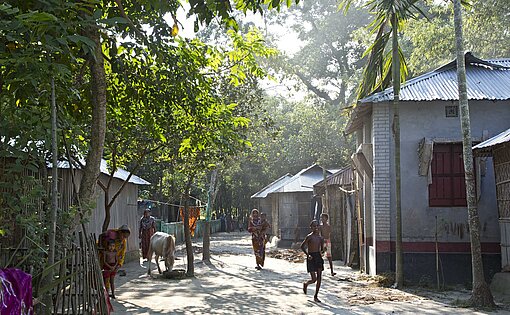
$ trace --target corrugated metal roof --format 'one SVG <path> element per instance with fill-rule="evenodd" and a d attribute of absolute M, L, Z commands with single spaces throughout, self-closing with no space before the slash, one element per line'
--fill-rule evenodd
<path fill-rule="evenodd" d="M 268 194 L 274 190 L 275 189 L 279 187 L 283 184 L 289 181 L 292 177 L 291 173 L 287 173 L 287 174 L 279 178 L 273 182 L 266 186 L 258 192 L 252 195 L 251 198 L 266 198 Z"/>
<path fill-rule="evenodd" d="M 124 169 L 118 168 L 116 172 L 114 173 L 113 177 L 124 181 L 125 180 L 127 179 L 130 173 Z M 137 185 L 150 185 L 151 183 L 145 180 L 144 179 L 133 174 L 130 179 L 129 182 Z M 100 172 L 106 175 L 110 175 L 108 168 L 108 166 L 106 160 L 102 159 L 101 162 L 100 168 Z M 58 167 L 59 168 L 66 169 L 70 168 L 68 161 L 59 161 L 57 165 Z M 48 166 L 50 169 L 52 166 L 50 163 Z M 80 163 L 85 164 L 83 160 L 82 162 Z"/>
<path fill-rule="evenodd" d="M 313 191 L 313 185 L 319 181 L 323 179 L 323 168 L 315 164 L 311 166 L 302 170 L 291 178 L 289 181 L 277 188 L 274 192 L 298 192 Z M 326 169 L 326 177 L 332 173 Z"/>
<path fill-rule="evenodd" d="M 251 198 L 264 198 L 268 195 L 272 193 L 285 192 L 300 192 L 313 191 L 313 185 L 319 181 L 323 179 L 323 168 L 317 165 L 318 164 L 314 164 L 309 167 L 302 170 L 290 178 L 281 177 L 279 182 L 277 183 L 278 180 L 272 183 L 259 192 L 253 195 Z M 332 173 L 328 170 L 326 170 L 326 177 Z M 257 196 L 262 192 L 266 195 L 263 197 Z"/>
<path fill-rule="evenodd" d="M 484 60 L 479 59 L 473 56 L 469 53 L 466 53 L 466 73 L 468 98 L 471 100 L 510 100 L 510 59 Z M 401 87 L 400 96 L 400 101 L 424 101 L 443 100 L 447 101 L 458 100 L 457 76 L 456 61 L 454 60 L 448 64 L 433 71 L 414 78 L 408 81 Z M 361 103 L 371 103 L 384 102 L 393 100 L 393 89 L 389 88 L 381 92 L 376 93 L 359 101 Z"/>
<path fill-rule="evenodd" d="M 353 180 L 353 172 L 352 167 L 348 166 L 334 173 L 329 176 L 324 180 L 322 180 L 314 185 L 315 186 L 324 186 L 324 181 L 326 181 L 326 185 L 338 185 L 342 186 L 351 185 Z"/>
<path fill-rule="evenodd" d="M 473 149 L 477 155 L 490 155 L 491 152 L 493 147 L 497 145 L 505 143 L 510 142 L 510 129 L 507 129 L 501 133 L 480 143 L 473 147 Z"/>
<path fill-rule="evenodd" d="M 467 93 L 469 100 L 510 100 L 510 58 L 490 60 L 483 60 L 475 57 L 469 52 L 465 54 L 466 62 Z M 458 100 L 458 90 L 457 83 L 456 62 L 455 60 L 435 70 L 409 80 L 401 87 L 400 94 L 400 101 L 453 101 Z M 357 129 L 360 125 L 360 118 L 370 111 L 372 104 L 391 101 L 393 100 L 393 90 L 391 87 L 383 91 L 371 95 L 358 101 L 358 104 L 352 113 L 351 118 L 346 128 L 346 133 L 350 133 Z"/>

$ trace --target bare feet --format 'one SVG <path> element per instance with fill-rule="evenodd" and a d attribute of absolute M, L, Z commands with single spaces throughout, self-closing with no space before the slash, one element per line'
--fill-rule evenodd
<path fill-rule="evenodd" d="M 303 284 L 303 291 L 306 295 L 307 293 L 307 287 L 308 285 L 305 281 Z"/>
<path fill-rule="evenodd" d="M 321 302 L 316 295 L 315 297 L 314 295 L 314 301 L 318 303 L 322 303 Z"/>

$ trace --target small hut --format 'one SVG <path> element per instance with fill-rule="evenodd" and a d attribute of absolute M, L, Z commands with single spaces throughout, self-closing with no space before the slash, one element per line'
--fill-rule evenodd
<path fill-rule="evenodd" d="M 296 243 L 301 242 L 310 231 L 309 225 L 311 220 L 316 217 L 321 211 L 316 199 L 313 194 L 313 185 L 334 172 L 326 170 L 319 166 L 314 164 L 291 177 L 288 174 L 281 177 L 258 192 L 254 194 L 251 198 L 256 200 L 262 211 L 268 213 L 268 217 L 271 217 L 272 233 L 280 238 L 278 246 L 286 247 Z"/>
<path fill-rule="evenodd" d="M 315 195 L 322 197 L 323 211 L 329 213 L 329 221 L 332 228 L 331 240 L 332 250 L 332 258 L 335 260 L 342 260 L 346 265 L 353 266 L 358 266 L 358 255 L 357 214 L 355 204 L 355 197 L 353 187 L 353 171 L 351 167 L 346 167 L 326 177 L 328 178 L 319 182 L 313 186 Z"/>
<path fill-rule="evenodd" d="M 498 208 L 501 237 L 501 262 L 502 270 L 510 272 L 510 185 L 510 128 L 503 132 L 473 147 L 474 155 L 480 157 L 487 157 L 492 156 L 494 169 L 497 202 Z"/>

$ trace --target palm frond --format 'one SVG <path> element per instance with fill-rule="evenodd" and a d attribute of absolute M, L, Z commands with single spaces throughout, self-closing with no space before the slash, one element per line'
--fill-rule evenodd
<path fill-rule="evenodd" d="M 389 41 L 391 33 L 389 32 L 384 32 L 384 25 L 382 25 L 379 30 L 374 43 L 369 47 L 364 55 L 368 54 L 368 60 L 363 73 L 363 77 L 358 89 L 358 99 L 362 98 L 374 92 L 382 87 L 388 73 L 385 66 L 386 60 L 385 53 L 386 47 Z"/>

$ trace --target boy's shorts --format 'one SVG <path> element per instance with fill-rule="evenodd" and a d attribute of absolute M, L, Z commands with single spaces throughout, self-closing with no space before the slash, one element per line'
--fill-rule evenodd
<path fill-rule="evenodd" d="M 109 270 L 109 267 L 105 265 L 104 267 L 103 265 L 103 268 L 102 273 L 104 278 L 106 278 L 115 277 L 116 273 L 116 271 L 114 270 Z"/>
<path fill-rule="evenodd" d="M 324 270 L 324 261 L 321 256 L 321 253 L 317 252 L 313 252 L 315 253 L 309 253 L 309 255 L 313 258 L 311 259 L 307 259 L 307 271 L 310 272 L 316 272 L 319 270 Z"/>

